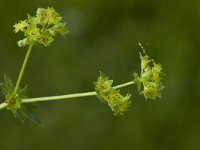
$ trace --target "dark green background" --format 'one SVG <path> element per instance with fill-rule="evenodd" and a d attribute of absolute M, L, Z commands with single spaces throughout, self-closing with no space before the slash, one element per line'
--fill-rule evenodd
<path fill-rule="evenodd" d="M 156 0 L 61 0 L 31 0 L 0 0 L 0 79 L 3 80 L 4 73 L 16 80 L 27 48 L 18 48 L 15 42 L 23 37 L 19 34 L 14 34 L 12 25 L 21 19 L 25 19 L 27 13 L 34 15 L 38 7 L 52 6 L 59 12 L 68 25 L 71 34 L 66 38 L 58 37 L 50 47 L 34 47 L 30 60 L 26 69 L 22 83 L 29 85 L 28 97 L 46 96 L 90 91 L 94 88 L 92 82 L 97 79 L 99 70 L 101 70 L 114 80 L 115 85 L 131 80 L 133 71 L 139 71 L 140 60 L 138 56 L 140 49 L 137 42 L 142 42 L 149 54 L 163 65 L 165 75 L 164 80 L 165 88 L 162 98 L 156 101 L 145 101 L 144 97 L 138 95 L 137 90 L 134 86 L 122 89 L 124 93 L 128 91 L 134 94 L 131 110 L 123 116 L 115 117 L 108 106 L 99 102 L 95 97 L 71 99 L 72 100 L 39 103 L 39 111 L 44 125 L 40 126 L 28 121 L 23 124 L 14 118 L 7 109 L 0 111 L 0 150 L 67 150 L 131 150 L 135 149 L 162 150 L 195 150 L 200 149 L 200 108 L 200 71 L 199 66 L 200 60 L 199 56 L 200 42 L 200 1 L 172 0 L 161 1 Z M 3 102 L 3 94 L 0 101 Z"/>

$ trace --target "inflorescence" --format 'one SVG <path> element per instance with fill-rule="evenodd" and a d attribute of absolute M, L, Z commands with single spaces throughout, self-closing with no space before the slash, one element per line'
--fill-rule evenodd
<path fill-rule="evenodd" d="M 98 78 L 96 82 L 94 82 L 95 88 L 94 92 L 79 93 L 57 96 L 44 97 L 34 98 L 27 98 L 26 93 L 26 87 L 22 88 L 19 87 L 30 53 L 32 49 L 33 45 L 37 45 L 48 46 L 54 41 L 54 36 L 59 35 L 65 35 L 69 32 L 66 26 L 66 23 L 61 22 L 62 18 L 52 7 L 45 8 L 37 8 L 36 16 L 32 16 L 28 14 L 28 18 L 24 20 L 20 21 L 14 25 L 14 32 L 17 33 L 20 31 L 24 33 L 25 38 L 17 42 L 19 47 L 29 46 L 28 50 L 23 63 L 16 85 L 13 84 L 12 80 L 8 77 L 4 75 L 4 82 L 0 84 L 2 92 L 5 96 L 5 101 L 0 104 L 0 109 L 7 107 L 7 109 L 12 111 L 15 117 L 20 119 L 23 122 L 27 118 L 32 120 L 38 123 L 41 123 L 39 118 L 37 117 L 36 112 L 37 107 L 34 102 L 42 101 L 55 100 L 65 99 L 70 98 L 90 96 L 96 96 L 102 102 L 106 103 L 111 109 L 115 115 L 122 115 L 130 108 L 132 95 L 128 93 L 124 96 L 120 93 L 120 88 L 135 84 L 137 85 L 139 93 L 145 97 L 145 99 L 150 99 L 154 100 L 161 97 L 161 92 L 164 88 L 162 81 L 162 76 L 163 76 L 161 64 L 157 63 L 147 55 L 141 44 L 140 45 L 143 50 L 143 53 L 140 53 L 141 65 L 141 70 L 140 74 L 134 72 L 134 79 L 131 81 L 117 86 L 113 86 L 113 80 L 111 80 L 100 72 L 100 76 Z"/>
<path fill-rule="evenodd" d="M 52 38 L 58 34 L 63 35 L 64 35 L 68 33 L 69 32 L 66 27 L 66 23 L 63 23 L 61 22 L 62 18 L 52 7 L 48 7 L 47 9 L 42 8 L 38 8 L 37 13 L 36 11 L 36 16 L 32 16 L 28 14 L 28 19 L 20 21 L 16 24 L 14 26 L 14 32 L 16 33 L 20 31 L 24 33 L 25 38 L 17 42 L 19 47 L 23 47 L 32 44 L 30 43 L 35 43 L 46 46 L 50 45 L 54 40 L 54 38 Z"/>

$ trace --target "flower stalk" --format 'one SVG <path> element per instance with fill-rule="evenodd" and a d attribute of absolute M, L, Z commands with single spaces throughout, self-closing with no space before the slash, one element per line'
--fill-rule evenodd
<path fill-rule="evenodd" d="M 81 93 L 69 94 L 65 95 L 53 96 L 45 97 L 31 98 L 23 99 L 22 98 L 21 103 L 32 103 L 37 102 L 48 101 L 52 101 L 61 100 L 75 98 L 86 97 L 95 96 L 98 94 L 94 91 L 92 92 L 87 92 Z M 130 81 L 130 82 L 125 83 L 112 87 L 115 89 L 117 89 L 129 86 L 135 84 L 134 81 Z M 7 105 L 6 103 L 2 103 L 1 105 L 0 103 L 0 110 L 6 107 Z"/>
<path fill-rule="evenodd" d="M 20 84 L 20 83 L 22 79 L 25 69 L 27 65 L 28 60 L 30 56 L 30 54 L 32 50 L 34 44 L 32 42 L 29 46 L 28 50 L 25 57 L 22 67 L 20 72 L 15 86 L 14 92 L 16 95 L 19 88 Z"/>
<path fill-rule="evenodd" d="M 0 104 L 0 110 L 5 108 L 6 106 L 7 108 L 7 104 L 4 102 Z"/>

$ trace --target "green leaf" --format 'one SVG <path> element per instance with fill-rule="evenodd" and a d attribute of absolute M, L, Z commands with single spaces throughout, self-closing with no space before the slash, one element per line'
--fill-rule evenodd
<path fill-rule="evenodd" d="M 21 108 L 21 110 L 23 114 L 25 117 L 26 118 L 33 121 L 34 122 L 40 124 L 42 124 L 40 119 L 37 113 L 36 112 L 37 108 L 38 110 L 38 106 L 34 103 L 30 104 L 23 104 Z"/>
<path fill-rule="evenodd" d="M 19 88 L 17 92 L 18 96 L 22 99 L 23 98 L 27 98 L 26 93 L 28 88 L 27 84 L 26 86 L 23 87 L 25 88 Z"/>
<path fill-rule="evenodd" d="M 24 123 L 25 120 L 28 119 L 36 123 L 41 124 L 40 118 L 38 116 L 36 112 L 38 108 L 36 104 L 34 103 L 29 104 L 25 104 L 21 103 L 21 99 L 26 98 L 28 97 L 26 96 L 27 86 L 23 87 L 25 88 L 19 88 L 16 94 L 14 91 L 14 84 L 13 84 L 11 79 L 8 76 L 4 75 L 4 83 L 1 83 L 0 85 L 2 89 L 2 92 L 5 96 L 5 101 L 7 104 L 7 109 L 12 111 L 13 115 Z"/>
<path fill-rule="evenodd" d="M 15 111 L 13 111 L 14 116 L 20 120 L 24 123 L 26 119 L 30 120 L 38 124 L 42 124 L 42 123 L 37 113 L 36 112 L 36 111 L 38 108 L 36 104 L 34 103 L 30 104 L 21 104 L 21 108 Z"/>
<path fill-rule="evenodd" d="M 14 89 L 14 83 L 13 85 L 12 81 L 8 76 L 4 75 L 4 81 L 5 82 L 1 83 L 1 86 L 2 92 L 5 96 L 10 94 L 13 93 Z"/>
<path fill-rule="evenodd" d="M 5 96 L 9 95 L 12 95 L 14 92 L 14 85 L 11 79 L 12 78 L 7 77 L 9 76 L 4 75 L 4 82 L 0 84 L 1 90 L 2 88 L 2 92 Z M 25 88 L 19 88 L 17 92 L 17 94 L 19 97 L 20 98 L 26 98 L 26 94 L 27 88 L 28 86 L 23 87 Z"/>

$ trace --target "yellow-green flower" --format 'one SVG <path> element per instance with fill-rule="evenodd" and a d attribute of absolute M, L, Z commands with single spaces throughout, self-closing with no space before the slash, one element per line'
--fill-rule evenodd
<path fill-rule="evenodd" d="M 40 24 L 40 21 L 37 17 L 33 16 L 29 15 L 31 14 L 27 14 L 28 20 L 29 23 L 33 25 L 37 25 Z"/>
<path fill-rule="evenodd" d="M 12 110 L 16 110 L 20 108 L 21 106 L 21 101 L 19 97 L 15 94 L 10 94 L 12 95 L 7 95 L 6 97 L 6 101 L 5 101 L 7 104 L 7 108 Z"/>
<path fill-rule="evenodd" d="M 150 60 L 148 55 L 144 55 L 143 57 L 142 53 L 140 53 L 141 65 L 141 70 L 145 69 L 146 67 L 152 60 Z"/>
<path fill-rule="evenodd" d="M 27 39 L 34 42 L 35 41 L 39 38 L 40 34 L 40 32 L 39 28 L 36 27 L 38 26 L 33 25 L 29 25 L 27 28 L 26 32 L 25 32 Z"/>
<path fill-rule="evenodd" d="M 50 31 L 54 37 L 56 34 L 64 35 L 69 33 L 69 31 L 66 27 L 66 23 L 62 23 L 60 22 L 56 24 L 50 29 Z"/>
<path fill-rule="evenodd" d="M 108 80 L 108 78 L 106 77 L 101 73 L 100 72 L 100 76 L 97 81 L 98 82 L 94 82 L 95 86 L 95 89 L 97 93 L 97 95 L 100 100 L 105 101 L 105 97 L 106 97 L 108 92 L 110 92 L 113 81 L 114 80 Z"/>
<path fill-rule="evenodd" d="M 114 115 L 122 115 L 127 111 L 130 106 L 131 102 L 130 99 L 131 95 L 127 94 L 125 97 L 121 95 L 119 90 L 117 90 L 113 89 L 108 95 L 107 100 L 109 106 L 114 113 Z"/>
<path fill-rule="evenodd" d="M 158 97 L 162 97 L 161 96 L 159 89 L 151 87 L 144 87 L 144 90 L 139 93 L 142 94 L 143 94 L 146 100 L 147 99 L 149 99 L 147 98 L 154 100 Z"/>
<path fill-rule="evenodd" d="M 141 91 L 140 94 L 143 94 L 146 99 L 151 99 L 155 100 L 157 97 L 161 97 L 161 90 L 165 89 L 161 81 L 162 79 L 162 74 L 163 76 L 162 70 L 162 66 L 159 64 L 155 63 L 155 61 L 151 59 L 150 59 L 148 55 L 144 54 L 144 57 L 140 52 L 141 66 L 141 72 L 140 76 L 136 73 L 134 73 L 134 80 L 135 82 L 138 86 L 138 90 Z M 143 86 L 143 90 L 141 90 L 141 86 Z"/>
<path fill-rule="evenodd" d="M 28 24 L 27 20 L 23 20 L 25 21 L 18 21 L 20 22 L 12 26 L 15 28 L 14 31 L 16 33 L 20 31 L 24 31 L 25 29 L 28 25 Z"/>
<path fill-rule="evenodd" d="M 39 39 L 39 43 L 45 46 L 48 46 L 51 42 L 55 41 L 54 40 L 51 35 L 47 32 L 46 32 L 42 34 Z"/>
<path fill-rule="evenodd" d="M 106 78 L 102 73 L 100 73 L 100 77 L 98 79 L 96 83 L 95 81 L 95 88 L 97 95 L 97 96 L 102 102 L 106 102 L 111 109 L 114 113 L 114 115 L 123 115 L 128 109 L 131 103 L 130 100 L 131 95 L 127 94 L 124 98 L 124 96 L 120 94 L 120 90 L 117 90 L 112 87 L 113 80 L 108 80 L 107 76 Z"/>
<path fill-rule="evenodd" d="M 46 8 L 48 9 L 40 8 L 37 10 L 37 16 L 36 14 L 37 18 L 41 21 L 41 24 L 45 26 L 46 25 L 56 24 L 63 18 L 51 7 Z"/>
<path fill-rule="evenodd" d="M 67 28 L 66 27 L 66 23 L 62 23 L 61 21 L 62 17 L 51 7 L 47 7 L 49 8 L 38 8 L 37 13 L 36 11 L 36 16 L 27 15 L 28 19 L 20 22 L 14 25 L 15 30 L 14 28 L 15 33 L 19 32 L 20 31 L 24 32 L 25 38 L 17 42 L 20 47 L 26 46 L 31 44 L 32 43 L 40 44 L 46 46 L 50 45 L 54 40 L 53 36 L 56 36 L 57 34 L 64 35 L 68 33 L 69 32 Z"/>

